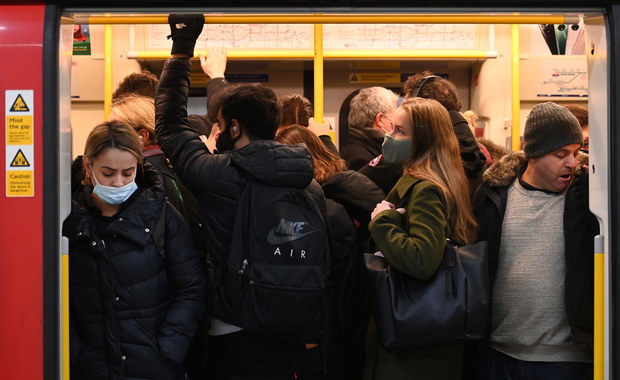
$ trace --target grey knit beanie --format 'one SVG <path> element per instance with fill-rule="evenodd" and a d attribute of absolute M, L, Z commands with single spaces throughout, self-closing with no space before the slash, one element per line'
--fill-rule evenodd
<path fill-rule="evenodd" d="M 523 140 L 524 140 L 524 150 L 526 158 L 539 157 L 570 144 L 579 144 L 583 145 L 583 139 L 582 130 L 578 121 L 567 108 L 552 102 L 546 102 L 535 106 L 529 114 L 525 124 Z"/>

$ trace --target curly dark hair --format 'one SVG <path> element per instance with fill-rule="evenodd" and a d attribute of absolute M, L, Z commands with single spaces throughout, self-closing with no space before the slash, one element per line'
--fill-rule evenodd
<path fill-rule="evenodd" d="M 458 111 L 460 110 L 462 106 L 456 90 L 456 86 L 448 80 L 441 78 L 435 78 L 428 81 L 419 89 L 417 96 L 420 97 L 434 99 L 440 103 L 449 111 L 453 110 Z M 427 70 L 420 73 L 408 77 L 403 86 L 403 92 L 408 97 L 411 95 L 416 85 L 424 78 L 435 74 Z"/>

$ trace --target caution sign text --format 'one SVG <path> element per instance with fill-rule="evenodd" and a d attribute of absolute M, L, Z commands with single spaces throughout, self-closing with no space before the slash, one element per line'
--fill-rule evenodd
<path fill-rule="evenodd" d="M 29 115 L 22 116 L 6 116 L 6 145 L 24 145 L 33 144 L 33 117 Z"/>
<path fill-rule="evenodd" d="M 400 74 L 396 73 L 350 73 L 349 76 L 349 83 L 400 83 Z"/>
<path fill-rule="evenodd" d="M 36 169 L 34 142 L 35 119 L 34 90 L 30 89 L 15 89 L 13 90 L 5 90 L 5 98 L 4 119 L 5 129 L 4 133 L 5 139 L 5 178 L 6 184 L 5 191 L 7 197 L 34 197 Z"/>
<path fill-rule="evenodd" d="M 34 195 L 34 174 L 32 170 L 25 170 L 23 171 L 13 171 L 7 172 L 7 186 L 6 190 L 7 196 L 21 196 L 26 197 Z"/>

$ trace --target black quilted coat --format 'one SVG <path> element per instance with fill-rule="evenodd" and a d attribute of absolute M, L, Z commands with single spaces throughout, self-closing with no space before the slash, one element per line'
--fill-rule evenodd
<path fill-rule="evenodd" d="M 165 380 L 184 379 L 183 362 L 191 340 L 204 313 L 205 301 L 205 279 L 204 268 L 193 247 L 189 230 L 179 214 L 165 199 L 161 176 L 147 162 L 143 175 L 138 178 L 139 189 L 123 204 L 121 209 L 100 235 L 96 226 L 100 219 L 99 212 L 90 199 L 91 187 L 79 189 L 74 197 L 71 214 L 63 225 L 63 234 L 69 238 L 70 246 L 71 374 L 72 379 L 102 380 L 119 379 L 158 379 Z M 166 207 L 165 220 L 165 251 L 161 253 L 152 236 L 163 207 Z"/>
<path fill-rule="evenodd" d="M 209 237 L 209 252 L 219 260 L 224 260 L 230 249 L 235 215 L 240 197 L 250 177 L 257 181 L 277 186 L 285 186 L 297 188 L 307 188 L 320 209 L 324 212 L 325 206 L 322 189 L 313 179 L 313 164 L 305 145 L 283 145 L 271 140 L 257 140 L 240 149 L 218 154 L 211 154 L 205 145 L 189 125 L 187 117 L 187 101 L 189 90 L 189 82 L 192 66 L 189 59 L 172 59 L 167 60 L 161 75 L 156 101 L 156 131 L 160 146 L 170 160 L 177 174 L 198 200 Z M 222 294 L 216 293 L 210 303 L 209 313 L 214 317 L 235 324 L 235 319 Z"/>

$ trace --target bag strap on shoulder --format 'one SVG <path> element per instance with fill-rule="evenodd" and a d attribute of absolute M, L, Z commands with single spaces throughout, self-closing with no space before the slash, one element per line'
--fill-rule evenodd
<path fill-rule="evenodd" d="M 397 208 L 404 208 L 407 204 L 411 196 L 412 192 L 414 188 L 420 181 L 419 180 L 415 182 L 407 189 L 407 190 L 402 200 L 401 201 L 400 206 Z"/>

